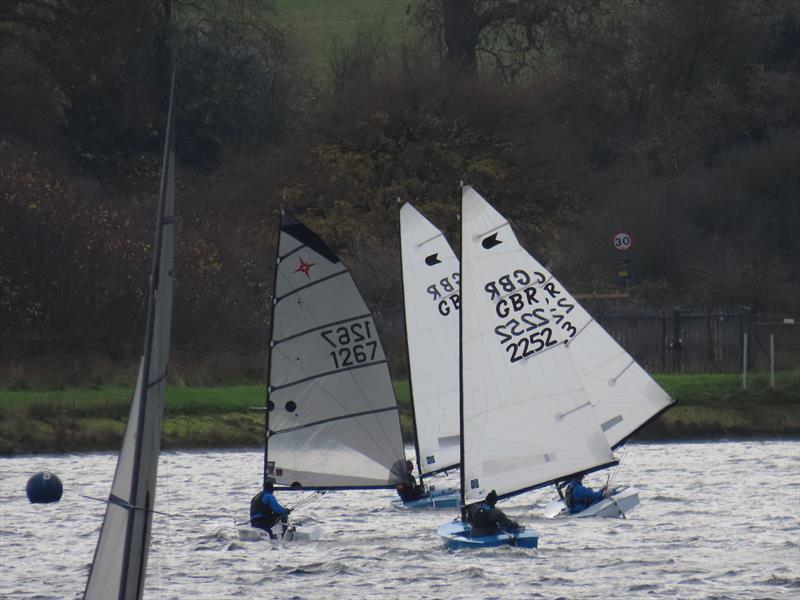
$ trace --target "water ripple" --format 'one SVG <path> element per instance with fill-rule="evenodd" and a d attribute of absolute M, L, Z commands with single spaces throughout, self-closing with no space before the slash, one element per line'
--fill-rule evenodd
<path fill-rule="evenodd" d="M 155 515 L 145 597 L 162 599 L 225 600 L 237 598 L 386 598 L 411 596 L 417 598 L 685 598 L 689 599 L 769 597 L 779 599 L 800 598 L 800 522 L 792 503 L 764 502 L 800 488 L 797 442 L 632 444 L 616 482 L 638 484 L 642 503 L 623 520 L 547 520 L 540 513 L 547 501 L 532 506 L 545 490 L 509 499 L 501 508 L 540 534 L 539 551 L 510 548 L 446 551 L 434 530 L 456 515 L 456 511 L 405 511 L 392 504 L 393 491 L 332 492 L 295 515 L 322 528 L 324 538 L 314 543 L 241 541 L 232 522 L 244 520 L 264 462 L 260 450 L 163 453 L 160 464 L 157 510 L 176 516 Z M 0 459 L 0 556 L 14 559 L 0 561 L 0 597 L 16 600 L 79 598 L 83 590 L 105 505 L 79 496 L 106 497 L 117 459 L 114 453 Z M 23 493 L 28 476 L 45 468 L 57 472 L 66 485 L 63 500 L 56 505 L 31 505 Z M 278 495 L 289 506 L 303 498 L 292 492 Z M 605 482 L 605 473 L 588 477 L 594 487 Z M 458 473 L 451 473 L 441 485 L 458 484 Z"/>

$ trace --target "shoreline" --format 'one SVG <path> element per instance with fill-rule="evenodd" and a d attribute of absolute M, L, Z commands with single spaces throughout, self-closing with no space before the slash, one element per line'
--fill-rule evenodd
<path fill-rule="evenodd" d="M 631 438 L 631 442 L 717 441 L 722 440 L 800 440 L 800 370 L 779 373 L 773 390 L 766 375 L 752 375 L 748 390 L 742 390 L 740 377 L 735 374 L 706 374 L 654 375 L 655 380 L 678 402 Z M 101 451 L 119 451 L 130 407 L 132 388 L 118 385 L 52 390 L 0 389 L 0 456 Z M 264 387 L 260 383 L 219 387 L 168 386 L 162 436 L 162 450 L 190 450 L 264 447 Z M 413 443 L 414 430 L 408 380 L 395 380 L 394 385 L 400 411 L 401 426 L 405 443 Z"/>

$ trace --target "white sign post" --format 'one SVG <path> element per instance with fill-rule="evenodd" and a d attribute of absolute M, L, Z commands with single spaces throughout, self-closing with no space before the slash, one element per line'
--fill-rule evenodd
<path fill-rule="evenodd" d="M 627 251 L 632 247 L 633 240 L 631 235 L 625 232 L 618 232 L 613 235 L 612 241 L 615 249 L 619 251 L 623 252 L 623 257 L 617 261 L 617 275 L 626 287 L 630 287 L 632 277 L 630 267 L 630 262 L 627 255 Z"/>
<path fill-rule="evenodd" d="M 618 232 L 614 234 L 612 241 L 615 248 L 616 249 L 623 252 L 629 250 L 632 246 L 633 242 L 632 237 L 630 234 L 623 232 Z"/>

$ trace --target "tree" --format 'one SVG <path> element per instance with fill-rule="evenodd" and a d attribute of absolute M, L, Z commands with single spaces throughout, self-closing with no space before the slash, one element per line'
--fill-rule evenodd
<path fill-rule="evenodd" d="M 589 21 L 602 3 L 598 0 L 425 0 L 416 7 L 415 18 L 435 35 L 443 40 L 446 47 L 445 61 L 455 70 L 467 76 L 475 76 L 482 62 L 494 74 L 509 80 L 515 79 L 531 67 L 531 60 L 542 61 L 555 33 L 577 21 Z"/>

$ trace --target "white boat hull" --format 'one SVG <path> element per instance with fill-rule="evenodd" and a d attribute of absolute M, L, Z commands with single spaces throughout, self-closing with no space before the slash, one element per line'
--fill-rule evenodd
<path fill-rule="evenodd" d="M 544 518 L 558 518 L 562 517 L 577 518 L 595 517 L 606 518 L 624 518 L 626 514 L 639 504 L 638 489 L 631 486 L 616 491 L 610 496 L 592 505 L 580 513 L 569 514 L 563 501 L 559 499 L 552 502 L 546 507 L 543 514 Z"/>
<path fill-rule="evenodd" d="M 240 540 L 244 541 L 293 541 L 297 542 L 304 541 L 316 541 L 320 539 L 322 535 L 322 531 L 321 527 L 314 525 L 290 524 L 282 538 L 280 535 L 280 525 L 275 525 L 274 532 L 277 537 L 273 540 L 267 531 L 258 528 L 250 527 L 239 527 L 237 531 Z"/>

